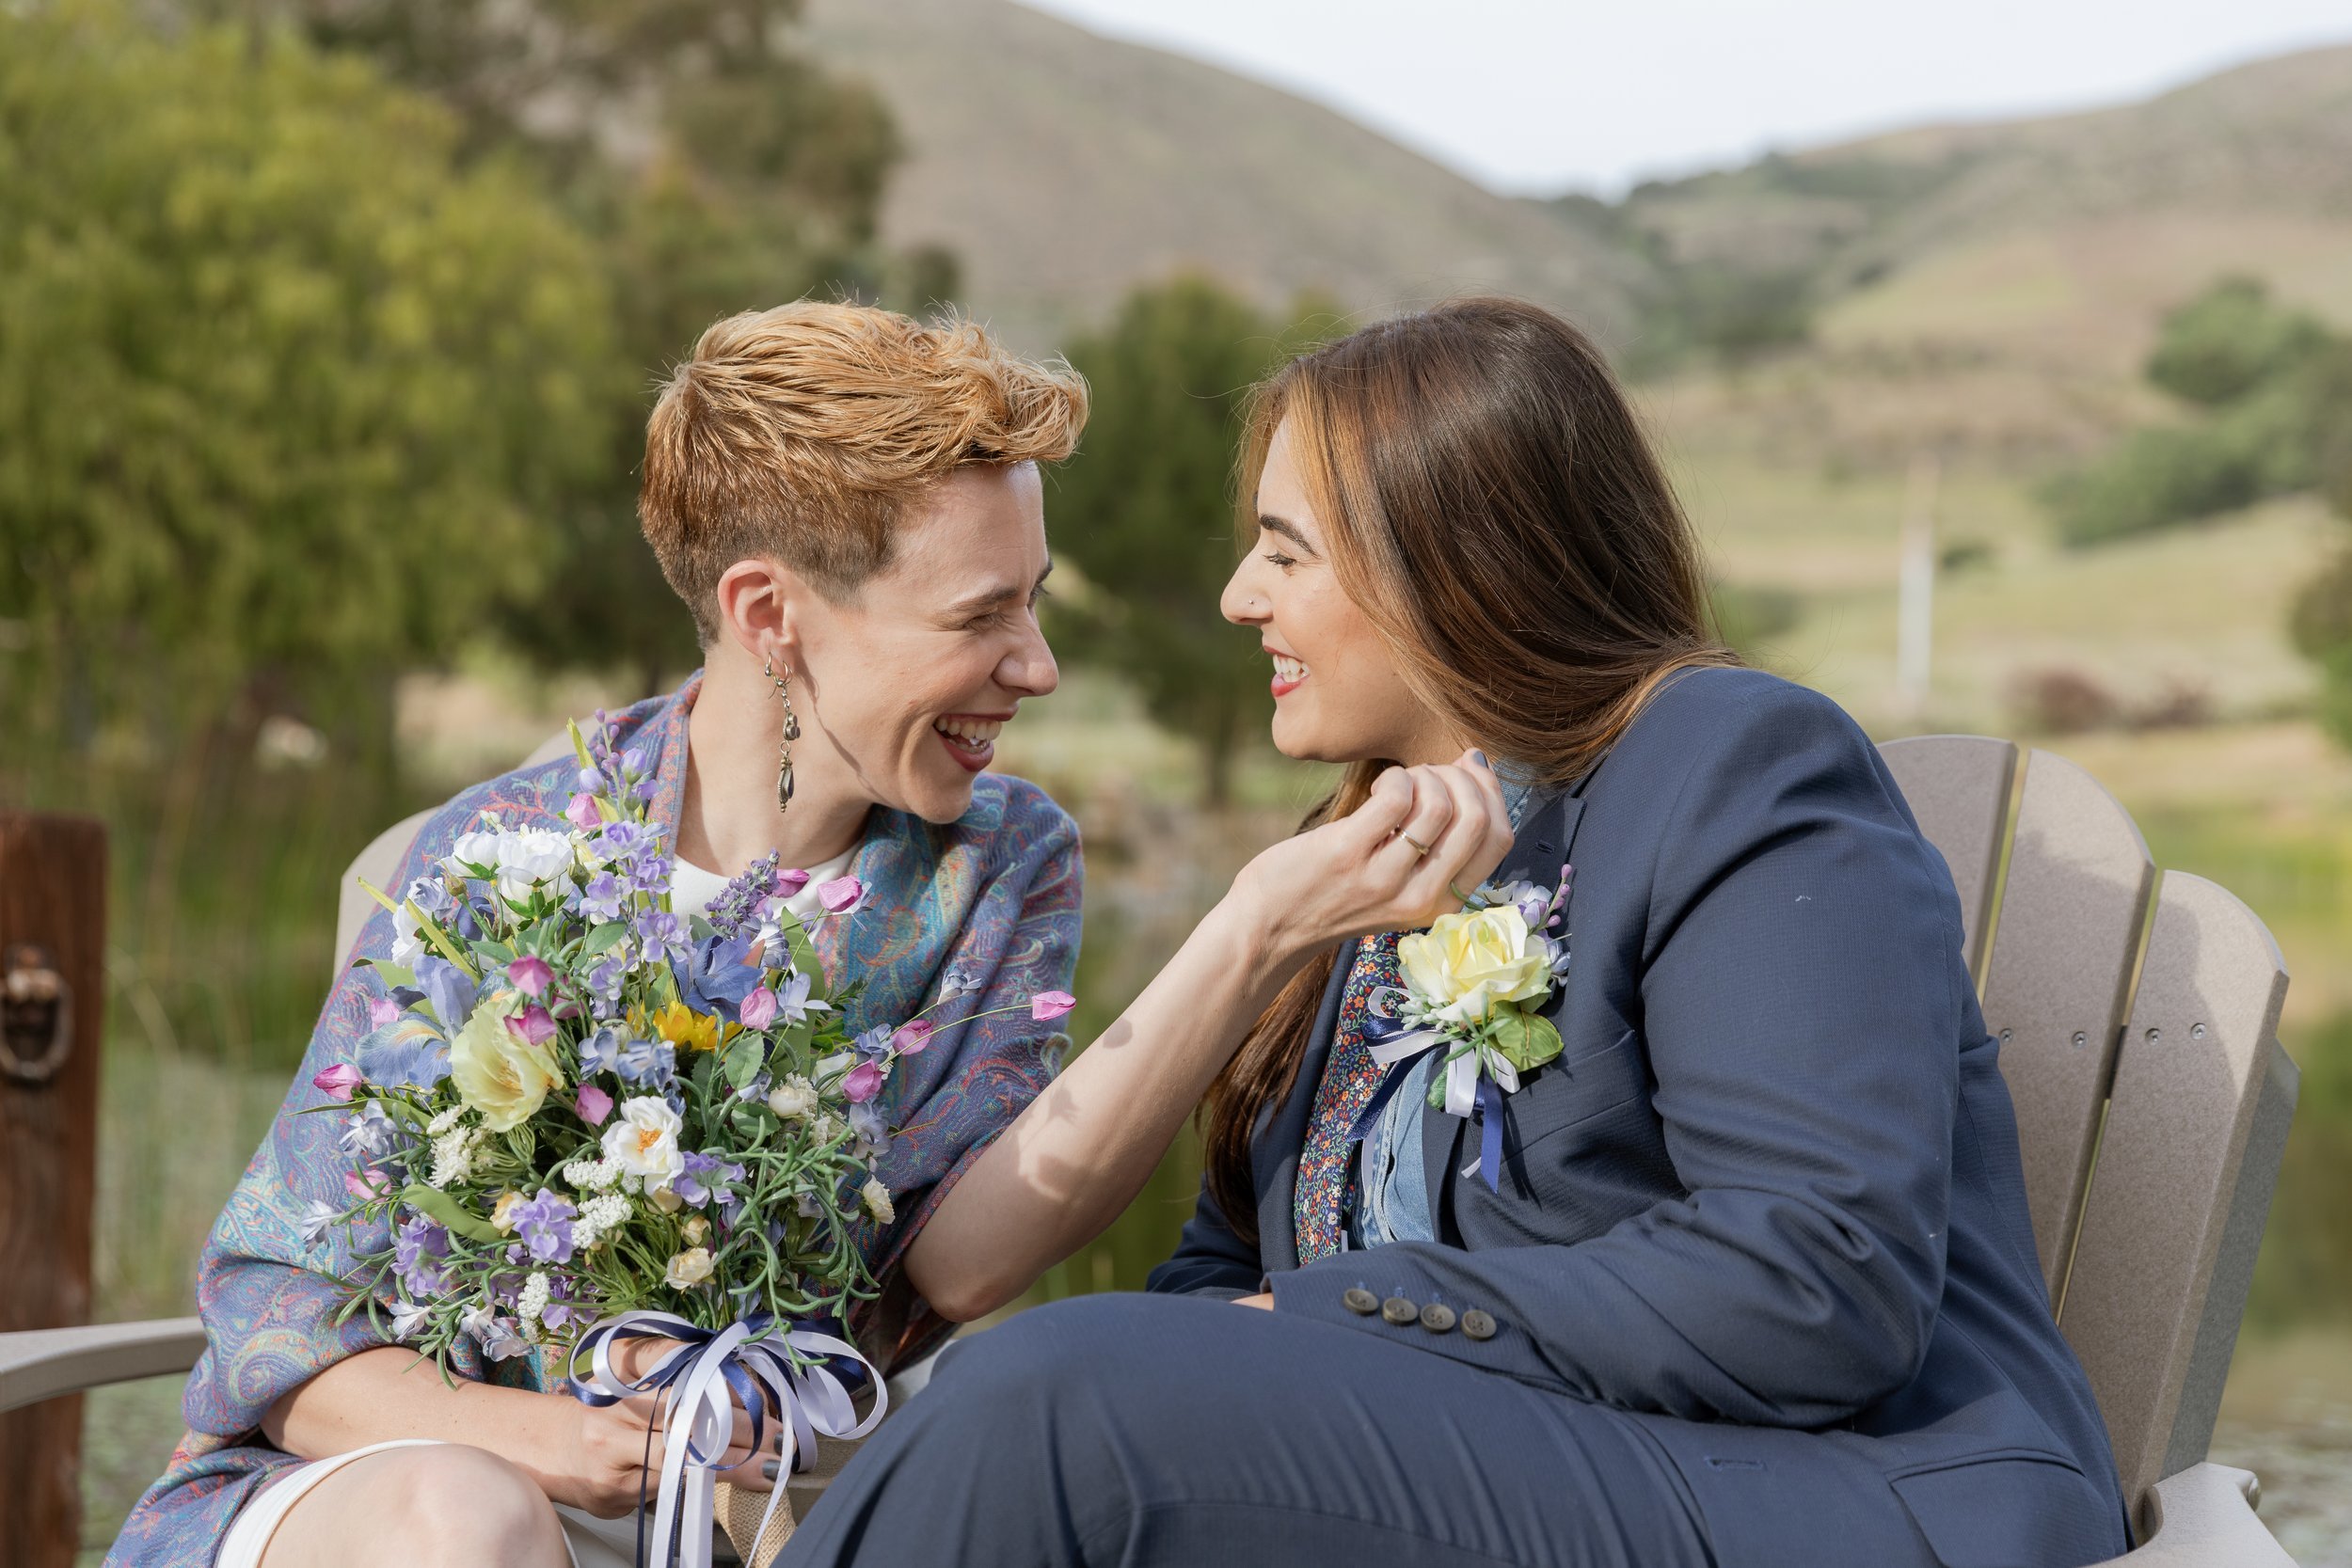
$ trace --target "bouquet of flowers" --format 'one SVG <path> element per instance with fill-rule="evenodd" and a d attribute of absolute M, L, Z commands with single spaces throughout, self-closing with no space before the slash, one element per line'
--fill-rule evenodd
<path fill-rule="evenodd" d="M 397 898 L 370 889 L 394 914 L 396 944 L 373 968 L 385 988 L 354 1060 L 313 1079 L 343 1117 L 349 1207 L 312 1206 L 311 1241 L 341 1226 L 352 1240 L 349 1306 L 445 1368 L 461 1335 L 494 1360 L 547 1352 L 580 1398 L 605 1403 L 632 1392 L 660 1391 L 670 1430 L 655 1537 L 666 1552 L 675 1520 L 695 1560 L 707 1559 L 711 1460 L 727 1449 L 736 1399 L 751 1394 L 754 1440 L 790 1460 L 813 1452 L 814 1435 L 862 1436 L 883 1413 L 880 1378 L 833 1329 L 875 1285 L 856 1241 L 859 1218 L 890 1224 L 893 1199 L 874 1171 L 892 1136 L 876 1104 L 897 1064 L 929 1046 L 940 1021 L 919 1015 L 848 1038 L 839 1006 L 856 988 L 830 996 L 805 926 L 786 905 L 809 880 L 769 857 L 732 880 L 703 915 L 682 916 L 670 904 L 671 863 L 646 813 L 655 788 L 642 753 L 619 751 L 601 712 L 587 735 L 571 726 L 580 776 L 561 830 L 507 828 L 489 814 Z M 633 1382 L 615 1371 L 612 1342 L 638 1336 L 679 1341 Z M 866 893 L 853 876 L 818 886 L 818 921 L 852 914 Z M 877 1402 L 861 1422 L 835 1370 L 873 1381 Z M 1052 990 L 1021 1005 L 1041 1020 L 1062 1016 L 1075 1000 Z M 950 979 L 934 1009 L 970 993 Z"/>

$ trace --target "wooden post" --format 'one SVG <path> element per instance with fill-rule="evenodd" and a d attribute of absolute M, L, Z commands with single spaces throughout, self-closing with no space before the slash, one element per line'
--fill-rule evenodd
<path fill-rule="evenodd" d="M 1912 463 L 1901 526 L 1898 618 L 1898 706 L 1906 719 L 1916 720 L 1927 706 L 1931 679 L 1932 610 L 1936 566 L 1935 515 L 1941 464 L 1933 452 L 1921 452 Z"/>
<path fill-rule="evenodd" d="M 106 840 L 102 823 L 86 816 L 0 815 L 0 1331 L 73 1326 L 88 1323 L 105 923 Z M 71 1568 L 78 1548 L 80 1505 L 77 1480 L 83 1402 L 78 1395 L 0 1416 L 0 1531 L 5 1531 L 8 1562 L 28 1568 Z"/>

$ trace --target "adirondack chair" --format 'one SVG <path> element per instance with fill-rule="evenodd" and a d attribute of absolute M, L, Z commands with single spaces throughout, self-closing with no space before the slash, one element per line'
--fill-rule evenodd
<path fill-rule="evenodd" d="M 2106 1419 L 2140 1544 L 2116 1564 L 2135 1568 L 2294 1568 L 2256 1516 L 2257 1478 L 2205 1459 L 2297 1090 L 2297 1071 L 2275 1039 L 2287 977 L 2276 942 L 2251 911 L 2216 883 L 2179 871 L 2158 876 L 2132 818 L 2088 773 L 2056 754 L 1982 736 L 1899 739 L 1881 748 L 1924 831 L 1947 860 L 1963 904 L 1964 948 L 2017 1109 L 2035 1240 L 2061 1328 L 2082 1359 Z M 0 1335 L 0 1411 L 105 1384 L 185 1370 L 204 1344 L 198 1319 Z M 370 907 L 353 877 L 384 882 L 421 820 L 410 817 L 370 844 L 344 880 L 336 950 L 347 953 Z M 836 1443 L 790 1489 L 803 1517 L 848 1449 Z"/>

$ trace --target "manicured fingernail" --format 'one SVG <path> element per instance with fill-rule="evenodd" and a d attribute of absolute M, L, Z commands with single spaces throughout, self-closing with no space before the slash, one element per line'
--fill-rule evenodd
<path fill-rule="evenodd" d="M 763 1461 L 762 1471 L 764 1479 L 771 1482 L 778 1479 L 780 1471 L 780 1461 L 773 1459 Z"/>
<path fill-rule="evenodd" d="M 1471 760 L 1478 766 L 1484 768 L 1490 768 L 1488 761 L 1482 750 L 1474 749 L 1470 752 Z"/>

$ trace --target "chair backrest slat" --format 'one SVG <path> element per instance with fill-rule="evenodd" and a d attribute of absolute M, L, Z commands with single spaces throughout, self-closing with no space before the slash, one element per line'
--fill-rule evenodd
<path fill-rule="evenodd" d="M 2166 873 L 2140 980 L 2117 1060 L 2110 1101 L 2059 1323 L 2084 1364 L 2107 1423 L 2126 1498 L 2205 1456 L 2295 1101 L 2296 1071 L 2275 1040 L 2288 977 L 2278 948 L 2260 920 L 2228 891 L 2192 874 Z"/>
<path fill-rule="evenodd" d="M 2060 1302 L 2123 1014 L 2154 873 L 2146 844 L 2127 812 L 2086 771 L 2051 752 L 2037 750 L 2029 753 L 1983 988 L 1986 1026 L 2001 1038 L 1999 1064 L 2014 1102 L 2038 1253 L 2053 1303 Z"/>
<path fill-rule="evenodd" d="M 431 814 L 428 810 L 410 816 L 378 833 L 347 867 L 338 887 L 338 918 L 331 983 L 338 979 L 367 920 L 380 906 L 360 885 L 360 879 L 393 896 L 402 896 L 402 890 L 389 886 L 419 829 Z"/>
<path fill-rule="evenodd" d="M 1972 736 L 1931 736 L 1898 739 L 1879 748 L 1924 835 L 1945 857 L 1962 905 L 1964 960 L 1972 975 L 1977 973 L 1983 937 L 1990 924 L 1996 869 L 2007 824 L 2017 750 L 2010 741 Z"/>

